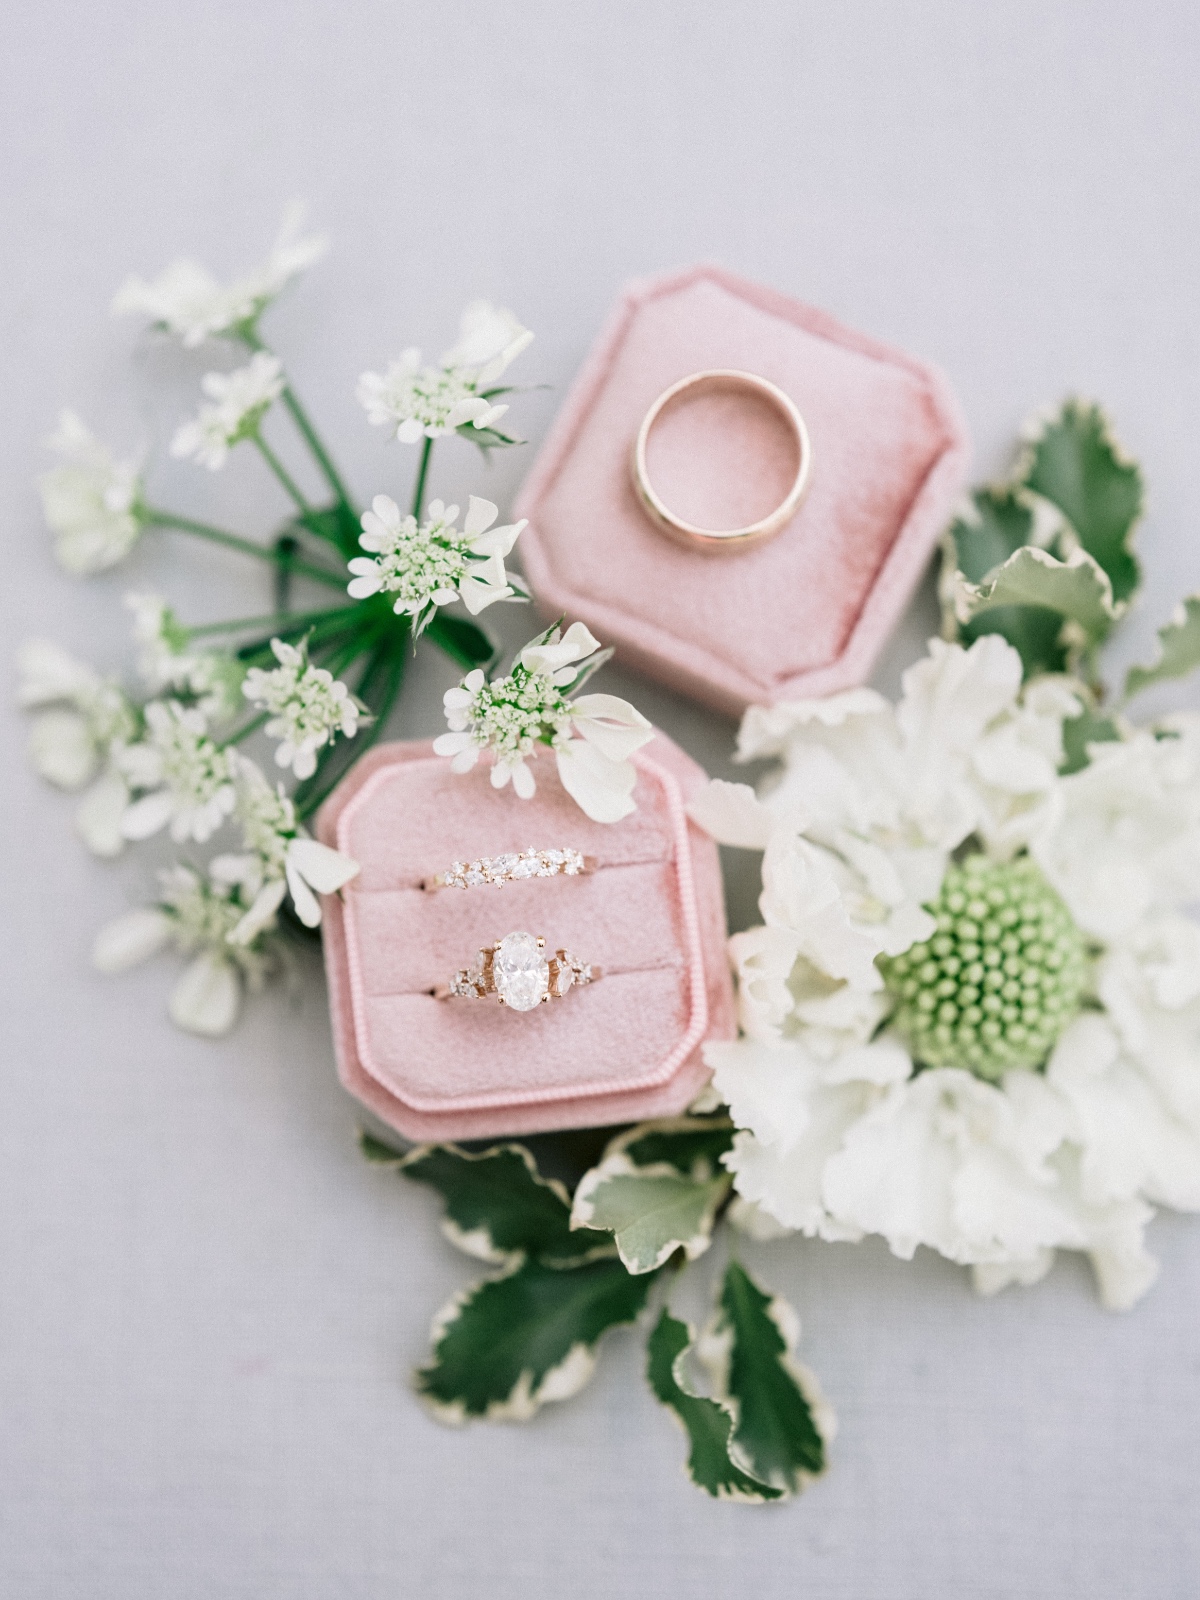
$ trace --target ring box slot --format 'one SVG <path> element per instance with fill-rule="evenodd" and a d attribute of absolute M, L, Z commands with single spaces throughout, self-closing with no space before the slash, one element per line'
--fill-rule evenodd
<path fill-rule="evenodd" d="M 661 734 L 636 757 L 638 811 L 615 825 L 592 823 L 563 791 L 551 758 L 536 762 L 537 794 L 529 801 L 492 788 L 486 766 L 459 776 L 423 742 L 382 746 L 360 762 L 320 813 L 318 837 L 360 861 L 361 872 L 339 896 L 326 897 L 325 946 L 340 1076 L 347 1089 L 408 1138 L 474 1138 L 678 1114 L 706 1081 L 700 1046 L 706 1037 L 730 1037 L 734 1031 L 731 983 L 724 948 L 724 912 L 716 847 L 686 818 L 685 801 L 705 782 L 702 771 Z M 438 999 L 430 992 L 460 968 L 475 964 L 480 948 L 518 928 L 545 938 L 548 955 L 560 947 L 603 970 L 603 976 L 527 1013 L 510 1012 L 493 999 Z M 416 885 L 456 860 L 567 845 L 597 859 L 594 872 L 428 892 Z"/>

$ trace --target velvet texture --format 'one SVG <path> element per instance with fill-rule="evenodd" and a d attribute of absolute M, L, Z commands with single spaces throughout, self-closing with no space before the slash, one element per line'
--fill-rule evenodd
<path fill-rule="evenodd" d="M 706 781 L 701 769 L 661 734 L 636 755 L 638 811 L 614 826 L 591 823 L 562 789 L 550 754 L 534 762 L 538 793 L 529 802 L 490 787 L 488 768 L 457 776 L 426 742 L 384 745 L 361 761 L 319 814 L 318 836 L 361 862 L 361 874 L 338 896 L 325 897 L 324 939 L 339 1075 L 348 1090 L 407 1139 L 467 1139 L 618 1122 L 681 1112 L 707 1078 L 699 1050 L 704 1038 L 729 1038 L 735 1033 L 732 987 L 726 958 L 724 905 L 716 846 L 686 818 L 685 801 Z M 527 930 L 604 969 L 602 979 L 528 1013 L 510 1012 L 491 1000 L 438 1000 L 429 992 L 474 960 L 480 947 L 515 930 Z M 429 893 L 419 883 L 457 859 L 562 845 L 576 847 L 599 862 L 592 874 Z"/>
<path fill-rule="evenodd" d="M 629 287 L 585 364 L 518 498 L 516 514 L 530 519 L 521 543 L 522 562 L 544 613 L 582 619 L 628 663 L 729 714 L 748 705 L 830 693 L 863 682 L 919 579 L 960 491 L 968 463 L 965 430 L 945 381 L 932 367 L 842 326 L 820 311 L 709 266 Z M 805 418 L 814 450 L 810 491 L 793 521 L 774 540 L 743 552 L 708 554 L 673 545 L 648 521 L 631 488 L 629 457 L 642 417 L 663 388 L 694 371 L 720 367 L 747 370 L 772 380 L 793 398 Z M 779 504 L 795 470 L 795 449 L 776 413 L 760 401 L 722 395 L 696 401 L 665 417 L 652 434 L 647 454 L 651 479 L 672 510 L 703 527 L 742 526 Z"/>

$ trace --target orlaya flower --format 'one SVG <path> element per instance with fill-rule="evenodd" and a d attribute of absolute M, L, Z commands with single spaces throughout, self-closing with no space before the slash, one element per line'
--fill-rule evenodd
<path fill-rule="evenodd" d="M 534 336 L 509 313 L 481 300 L 468 305 L 461 318 L 459 339 L 435 367 L 422 366 L 419 349 L 409 348 L 382 374 L 367 372 L 360 379 L 356 393 L 372 424 L 389 427 L 400 442 L 413 443 L 423 438 L 435 438 L 468 426 L 479 432 L 492 428 L 509 408 L 493 401 L 487 393 L 514 359 L 525 349 Z"/>
<path fill-rule="evenodd" d="M 189 633 L 162 597 L 146 593 L 129 593 L 124 600 L 134 619 L 133 636 L 139 647 L 138 673 L 147 688 L 157 696 L 168 690 L 177 696 L 192 696 L 197 706 L 211 718 L 230 714 L 241 702 L 241 687 L 246 671 L 233 653 L 191 650 Z"/>
<path fill-rule="evenodd" d="M 181 338 L 184 345 L 193 348 L 209 337 L 253 325 L 263 310 L 293 278 L 324 254 L 328 243 L 321 237 L 299 237 L 305 208 L 298 204 L 288 208 L 278 236 L 265 262 L 227 285 L 222 285 L 205 267 L 190 259 L 177 260 L 151 281 L 131 276 L 117 293 L 112 306 L 114 314 L 139 314 L 148 318 L 152 324 Z"/>
<path fill-rule="evenodd" d="M 285 387 L 281 364 L 276 357 L 257 351 L 247 364 L 229 373 L 209 372 L 202 380 L 202 389 L 212 403 L 201 405 L 196 417 L 178 427 L 171 444 L 171 454 L 178 458 L 190 458 L 214 471 L 221 469 L 234 445 L 255 435 L 266 412 Z"/>
<path fill-rule="evenodd" d="M 291 768 L 299 779 L 310 777 L 316 769 L 317 751 L 340 734 L 354 738 L 365 709 L 344 683 L 333 678 L 331 673 L 308 662 L 306 645 L 294 646 L 275 638 L 270 644 L 279 666 L 272 670 L 253 668 L 246 674 L 241 690 L 250 703 L 273 714 L 264 729 L 269 736 L 280 740 L 274 756 L 278 765 Z"/>
<path fill-rule="evenodd" d="M 235 752 L 221 747 L 209 736 L 207 716 L 197 707 L 185 707 L 175 700 L 150 702 L 145 708 L 145 738 L 118 751 L 116 762 L 132 790 L 141 792 L 122 816 L 121 831 L 126 840 L 144 840 L 168 825 L 172 838 L 178 842 L 190 839 L 204 843 L 233 811 L 236 797 L 233 784 Z"/>
<path fill-rule="evenodd" d="M 569 697 L 608 656 L 583 623 L 574 623 L 564 635 L 556 626 L 533 641 L 520 652 L 508 676 L 490 681 L 477 669 L 443 696 L 449 731 L 434 742 L 435 753 L 452 757 L 455 772 L 469 771 L 484 753 L 492 756 L 491 783 L 499 789 L 511 781 L 520 798 L 531 798 L 537 787 L 529 763 L 543 749 L 553 749 L 561 784 L 592 820 L 611 823 L 635 811 L 636 770 L 629 756 L 655 736 L 650 724 L 630 703 L 606 693 Z"/>
<path fill-rule="evenodd" d="M 413 515 L 404 516 L 394 500 L 380 494 L 362 518 L 361 546 L 373 556 L 351 558 L 348 568 L 354 576 L 347 589 L 352 598 L 363 599 L 379 592 L 394 596 L 393 611 L 411 616 L 416 635 L 422 631 L 439 607 L 461 600 L 473 616 L 497 601 L 528 597 L 512 583 L 503 564 L 527 522 L 493 528 L 499 510 L 494 503 L 471 495 L 462 531 L 456 527 L 459 509 L 435 499 L 429 506 L 425 522 L 419 525 Z"/>
<path fill-rule="evenodd" d="M 1154 1204 L 1200 1210 L 1200 927 L 1189 910 L 1200 898 L 1200 718 L 1179 716 L 1092 749 L 1085 769 L 1062 776 L 1062 723 L 1081 709 L 1070 681 L 1044 678 L 1021 689 L 1020 658 L 996 636 L 984 636 L 968 650 L 934 641 L 895 708 L 868 691 L 746 713 L 739 746 L 745 757 L 781 756 L 782 768 L 755 793 L 744 785 L 712 784 L 692 812 L 719 840 L 764 849 L 763 926 L 734 937 L 743 1039 L 707 1047 L 707 1058 L 740 1130 L 729 1160 L 741 1197 L 780 1224 L 834 1239 L 878 1232 L 904 1257 L 922 1243 L 972 1267 L 981 1290 L 1036 1281 L 1061 1247 L 1090 1254 L 1106 1305 L 1131 1305 L 1158 1270 L 1142 1240 Z"/>
<path fill-rule="evenodd" d="M 61 415 L 58 431 L 46 442 L 62 459 L 62 464 L 44 473 L 38 481 L 45 519 L 55 537 L 55 553 L 60 564 L 75 576 L 93 575 L 120 562 L 134 546 L 143 525 L 138 513 L 141 490 L 140 468 L 134 460 L 116 461 L 73 411 L 66 409 Z"/>

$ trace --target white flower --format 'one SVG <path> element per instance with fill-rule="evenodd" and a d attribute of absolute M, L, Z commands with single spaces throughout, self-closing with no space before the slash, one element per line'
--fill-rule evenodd
<path fill-rule="evenodd" d="M 205 842 L 234 810 L 233 752 L 220 747 L 208 736 L 206 715 L 197 707 L 188 708 L 171 700 L 152 702 L 145 707 L 146 738 L 120 750 L 116 763 L 133 790 L 143 791 L 124 813 L 120 829 L 127 840 L 143 840 L 169 824 L 172 839 Z"/>
<path fill-rule="evenodd" d="M 134 909 L 113 920 L 98 933 L 93 949 L 93 964 L 108 975 L 124 972 L 173 945 L 182 954 L 192 958 L 175 986 L 169 1001 L 169 1017 L 180 1028 L 203 1036 L 216 1037 L 231 1029 L 240 1008 L 243 986 L 259 989 L 275 959 L 265 936 L 270 926 L 265 922 L 250 941 L 234 942 L 230 936 L 247 911 L 238 884 L 214 876 L 206 879 L 191 868 L 179 866 L 161 873 L 162 898 L 157 906 Z"/>
<path fill-rule="evenodd" d="M 274 925 L 275 914 L 289 892 L 297 916 L 306 926 L 315 927 L 321 923 L 322 911 L 313 891 L 328 894 L 336 892 L 360 872 L 358 862 L 308 837 L 298 824 L 293 803 L 280 787 L 273 791 L 258 767 L 245 757 L 238 758 L 238 818 L 241 823 L 246 854 L 218 857 L 209 865 L 213 878 L 239 886 L 249 909 L 227 936 L 234 945 L 250 945 L 261 931 Z"/>
<path fill-rule="evenodd" d="M 563 636 L 556 627 L 532 642 L 520 652 L 509 676 L 488 682 L 478 669 L 443 696 L 449 730 L 434 742 L 435 753 L 452 757 L 455 772 L 469 771 L 484 751 L 493 754 L 491 784 L 499 789 L 511 781 L 518 796 L 529 799 L 535 791 L 535 781 L 527 762 L 543 747 L 553 748 L 562 785 L 587 815 L 598 822 L 614 822 L 637 809 L 632 796 L 637 774 L 629 756 L 653 737 L 651 724 L 628 702 L 607 694 L 590 694 L 568 701 L 567 694 L 578 688 L 607 657 L 583 623 L 574 623 Z"/>
<path fill-rule="evenodd" d="M 119 751 L 136 736 L 138 723 L 134 709 L 121 690 L 50 641 L 30 641 L 18 651 L 19 705 L 35 712 L 30 735 L 30 757 L 35 770 L 47 781 L 71 791 L 90 784 L 76 811 L 76 827 L 91 850 L 99 856 L 112 857 L 124 847 L 118 823 L 128 801 L 128 787 L 112 762 Z"/>
<path fill-rule="evenodd" d="M 881 1233 L 902 1257 L 923 1244 L 973 1268 L 982 1292 L 1041 1277 L 1059 1247 L 1089 1253 L 1107 1306 L 1131 1305 L 1157 1272 L 1141 1238 L 1155 1204 L 1200 1211 L 1200 926 L 1186 912 L 1200 897 L 1200 718 L 1182 716 L 1092 750 L 1090 766 L 1062 777 L 1062 723 L 1081 709 L 1070 682 L 1046 678 L 1020 689 L 1020 658 L 995 635 L 965 649 L 933 641 L 928 658 L 907 673 L 897 708 L 868 691 L 746 713 L 738 747 L 745 758 L 781 755 L 783 769 L 756 794 L 743 785 L 712 784 L 692 811 L 722 841 L 764 849 L 762 926 L 732 939 L 744 1038 L 705 1052 L 740 1131 L 729 1159 L 740 1195 L 781 1224 L 830 1239 Z"/>
<path fill-rule="evenodd" d="M 210 336 L 253 324 L 267 304 L 296 276 L 324 254 L 328 244 L 321 237 L 298 238 L 304 207 L 294 204 L 285 215 L 281 230 L 265 263 L 228 285 L 221 285 L 203 266 L 189 259 L 177 260 L 150 283 L 135 276 L 128 279 L 115 297 L 112 309 L 115 314 L 133 313 L 147 316 L 153 323 L 180 337 L 185 346 L 194 347 Z"/>
<path fill-rule="evenodd" d="M 347 564 L 354 576 L 347 589 L 351 597 L 360 600 L 380 592 L 396 595 L 392 610 L 412 616 L 415 634 L 419 634 L 438 608 L 460 599 L 474 616 L 496 601 L 527 598 L 511 584 L 503 564 L 527 522 L 493 528 L 499 509 L 491 502 L 471 495 L 462 532 L 456 528 L 459 507 L 436 500 L 429 505 L 426 521 L 419 526 L 414 515 L 403 516 L 394 500 L 380 494 L 362 518 L 361 548 L 373 552 L 373 558 L 355 557 Z"/>
<path fill-rule="evenodd" d="M 180 458 L 192 458 L 215 472 L 222 467 L 232 446 L 255 435 L 266 412 L 285 387 L 281 363 L 273 356 L 258 351 L 246 365 L 226 374 L 213 372 L 204 376 L 201 387 L 214 403 L 201 406 L 196 417 L 178 427 L 171 444 L 171 455 Z"/>
<path fill-rule="evenodd" d="M 189 649 L 189 633 L 162 598 L 148 593 L 128 593 L 123 599 L 134 617 L 133 634 L 139 650 L 137 671 L 149 690 L 156 695 L 166 691 L 193 696 L 199 708 L 212 718 L 229 714 L 241 703 L 240 690 L 245 671 L 234 655 L 221 652 L 195 652 Z"/>
<path fill-rule="evenodd" d="M 75 576 L 92 575 L 116 564 L 126 556 L 137 539 L 142 525 L 138 515 L 141 483 L 138 465 L 133 461 L 117 462 L 74 413 L 66 409 L 61 415 L 58 432 L 46 442 L 63 458 L 63 464 L 44 473 L 39 481 L 44 517 L 56 537 L 55 550 L 60 564 Z"/>
<path fill-rule="evenodd" d="M 268 735 L 281 741 L 274 756 L 278 765 L 291 768 L 299 779 L 310 777 L 316 769 L 316 752 L 340 732 L 346 737 L 355 737 L 364 709 L 342 681 L 334 679 L 328 671 L 309 664 L 305 645 L 297 647 L 273 638 L 271 648 L 280 665 L 275 670 L 250 669 L 242 685 L 243 694 L 254 705 L 273 714 L 265 729 Z"/>
<path fill-rule="evenodd" d="M 388 426 L 403 443 L 442 436 L 468 424 L 479 430 L 491 428 L 509 408 L 492 403 L 486 392 L 534 337 L 507 311 L 494 308 L 483 300 L 469 305 L 462 315 L 459 342 L 443 355 L 439 367 L 422 367 L 418 349 L 407 349 L 383 374 L 363 373 L 356 392 L 372 424 Z"/>

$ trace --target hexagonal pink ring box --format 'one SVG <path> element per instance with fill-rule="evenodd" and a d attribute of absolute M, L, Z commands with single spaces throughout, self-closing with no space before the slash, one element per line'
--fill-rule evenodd
<path fill-rule="evenodd" d="M 945 381 L 929 366 L 840 325 L 824 313 L 708 266 L 630 287 L 581 371 L 518 499 L 517 514 L 529 518 L 520 553 L 541 609 L 584 621 L 623 660 L 722 711 L 839 691 L 864 680 L 950 517 L 966 471 L 966 435 Z M 551 759 L 535 763 L 538 792 L 529 802 L 491 788 L 486 768 L 459 776 L 423 742 L 381 746 L 358 763 L 321 812 L 318 836 L 361 862 L 362 874 L 326 904 L 325 947 L 339 1072 L 347 1090 L 407 1139 L 471 1139 L 631 1121 L 681 1112 L 704 1084 L 703 1040 L 732 1036 L 735 1026 L 717 848 L 686 818 L 686 802 L 706 781 L 702 770 L 661 733 L 638 755 L 637 812 L 615 825 L 593 824 L 563 792 Z M 645 517 L 630 480 L 630 448 L 647 409 L 665 388 L 693 372 L 717 367 L 751 372 L 781 387 L 802 411 L 813 447 L 811 487 L 794 520 L 769 543 L 714 555 L 673 544 Z M 651 435 L 653 482 L 673 511 L 703 527 L 740 527 L 773 509 L 795 470 L 794 445 L 776 412 L 748 394 L 716 393 L 676 411 Z M 524 1014 L 483 999 L 438 999 L 433 992 L 495 939 L 527 931 L 603 970 L 603 978 Z M 455 861 L 530 849 L 572 848 L 597 859 L 594 872 L 427 893 L 420 884 Z"/>

